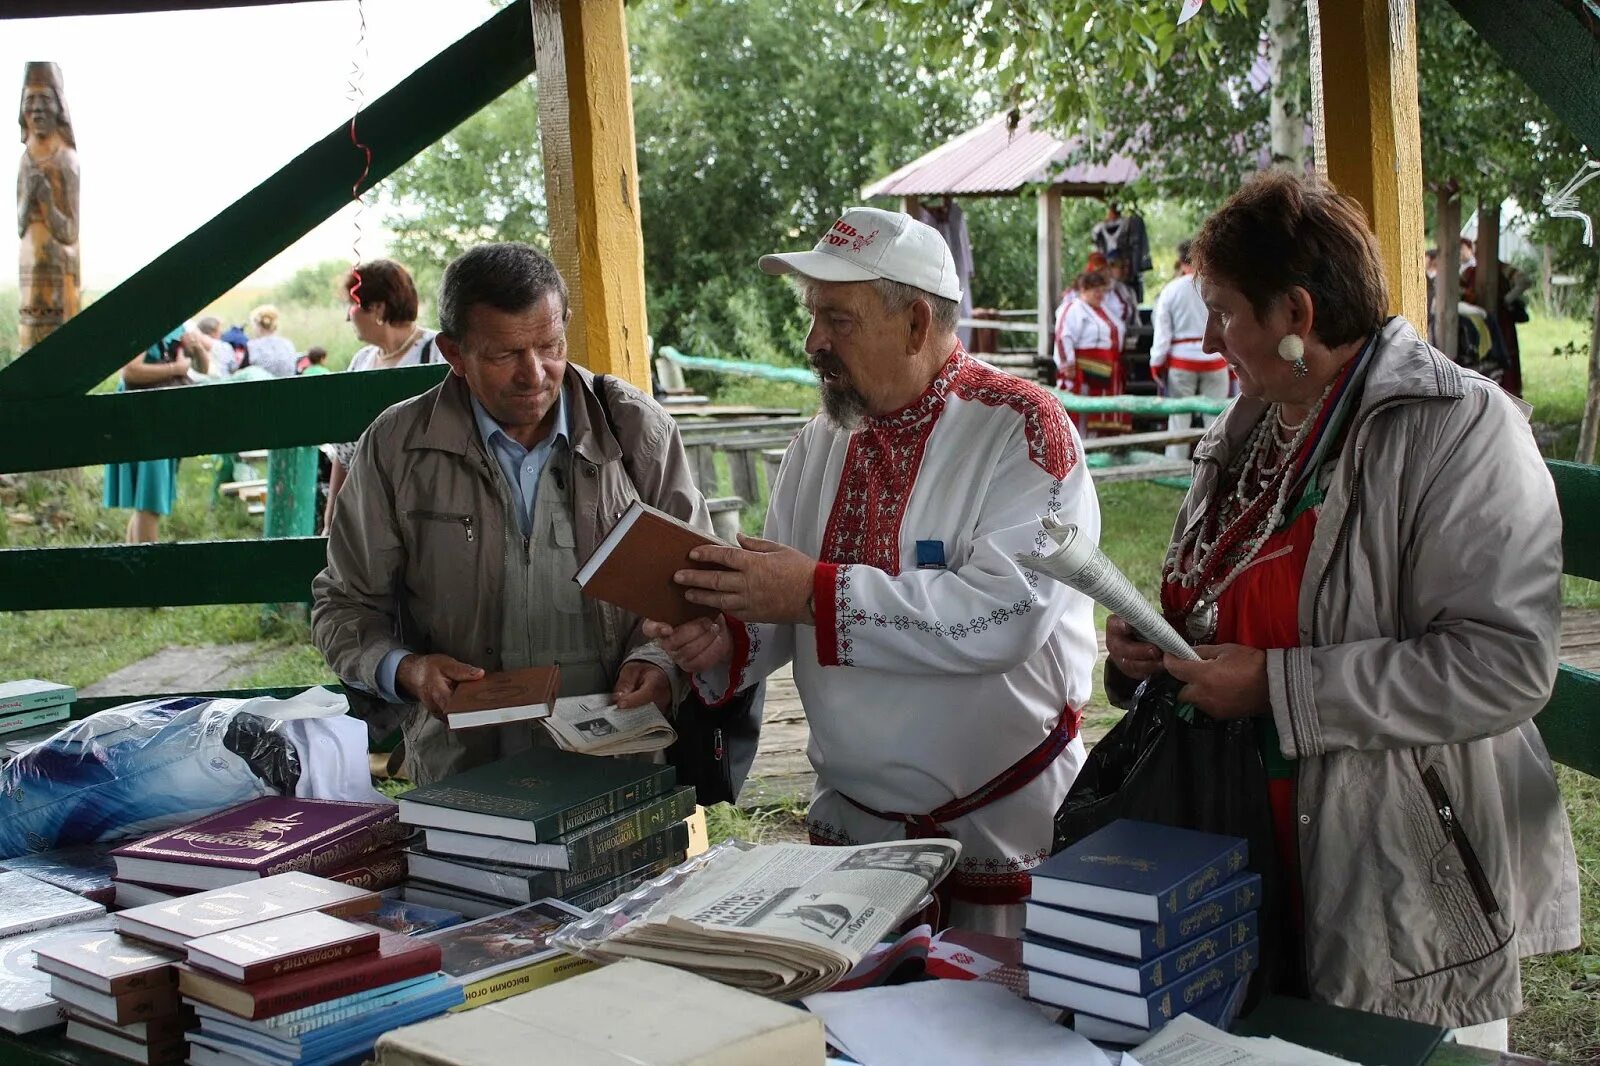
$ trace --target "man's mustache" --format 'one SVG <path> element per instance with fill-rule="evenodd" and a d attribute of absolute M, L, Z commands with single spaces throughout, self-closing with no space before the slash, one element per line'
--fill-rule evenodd
<path fill-rule="evenodd" d="M 821 374 L 827 373 L 844 374 L 844 367 L 842 361 L 827 353 L 808 356 L 809 363 L 814 372 Z"/>

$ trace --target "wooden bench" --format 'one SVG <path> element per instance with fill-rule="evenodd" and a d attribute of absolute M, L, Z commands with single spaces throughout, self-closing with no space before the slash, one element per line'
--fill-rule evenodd
<path fill-rule="evenodd" d="M 268 482 L 265 478 L 239 481 L 225 482 L 217 488 L 219 495 L 237 497 L 245 504 L 247 515 L 261 515 L 265 514 L 268 491 Z"/>

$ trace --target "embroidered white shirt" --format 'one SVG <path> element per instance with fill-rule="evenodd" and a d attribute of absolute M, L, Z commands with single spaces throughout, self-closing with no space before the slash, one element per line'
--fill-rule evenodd
<path fill-rule="evenodd" d="M 1098 649 L 1090 600 L 1019 565 L 1013 555 L 1046 549 L 1040 516 L 1054 510 L 1098 539 L 1100 513 L 1075 432 L 1058 402 L 1036 385 L 999 373 L 957 349 L 923 397 L 901 412 L 873 420 L 852 435 L 820 415 L 791 444 L 774 484 L 765 535 L 820 558 L 815 589 L 816 625 L 736 625 L 732 666 L 696 676 L 697 687 L 710 700 L 751 685 L 790 659 L 811 730 L 808 753 L 820 781 L 808 822 L 815 837 L 840 843 L 899 839 L 905 830 L 853 807 L 840 792 L 879 811 L 921 815 L 975 792 L 1038 747 L 1065 711 L 1075 718 L 1090 695 Z M 1027 885 L 1026 871 L 1048 854 L 1055 812 L 1085 755 L 1076 737 L 1047 770 L 1020 790 L 945 825 L 965 846 L 956 884 L 1001 890 Z M 918 541 L 941 542 L 945 567 L 918 569 Z"/>
<path fill-rule="evenodd" d="M 1182 362 L 1182 368 L 1192 370 L 1226 370 L 1226 363 L 1221 356 L 1208 356 L 1203 350 L 1203 341 L 1208 315 L 1204 302 L 1199 294 L 1192 275 L 1180 275 L 1163 287 L 1157 299 L 1153 315 L 1154 336 L 1150 362 L 1153 371 L 1168 364 L 1169 356 Z"/>

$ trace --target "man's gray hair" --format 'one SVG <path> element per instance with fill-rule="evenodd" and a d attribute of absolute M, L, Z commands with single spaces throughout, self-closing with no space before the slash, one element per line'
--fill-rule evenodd
<path fill-rule="evenodd" d="M 942 332 L 955 332 L 959 317 L 959 305 L 957 301 L 950 300 L 905 283 L 879 278 L 868 282 L 878 294 L 886 311 L 892 315 L 902 312 L 919 298 L 930 305 L 932 324 Z M 805 275 L 791 274 L 790 278 L 808 307 L 814 297 L 816 286 L 823 282 Z"/>
<path fill-rule="evenodd" d="M 559 296 L 563 318 L 568 314 L 569 306 L 567 286 L 553 262 L 532 246 L 517 241 L 481 245 L 464 252 L 449 264 L 442 279 L 438 303 L 439 332 L 459 343 L 465 335 L 468 314 L 473 306 L 485 304 L 503 312 L 514 313 L 529 310 L 548 294 L 554 292 Z"/>
<path fill-rule="evenodd" d="M 196 323 L 196 329 L 201 333 L 210 337 L 216 338 L 220 336 L 221 328 L 221 322 L 216 316 L 206 316 L 199 319 Z"/>

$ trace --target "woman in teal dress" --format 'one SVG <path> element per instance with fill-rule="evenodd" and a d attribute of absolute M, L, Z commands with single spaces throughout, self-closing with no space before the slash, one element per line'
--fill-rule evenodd
<path fill-rule="evenodd" d="M 170 513 L 176 496 L 179 459 L 172 458 L 109 464 L 105 466 L 104 506 L 108 508 L 130 508 L 133 512 L 127 524 L 126 539 L 128 543 L 154 542 L 159 536 L 159 518 Z M 203 346 L 191 343 L 181 325 L 124 366 L 118 378 L 117 392 L 189 385 L 191 365 L 205 374 L 209 360 Z"/>

